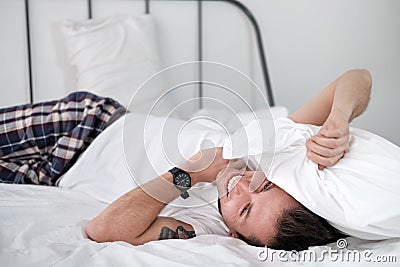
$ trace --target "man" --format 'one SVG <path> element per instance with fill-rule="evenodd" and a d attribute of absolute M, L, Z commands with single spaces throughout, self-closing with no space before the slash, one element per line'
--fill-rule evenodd
<path fill-rule="evenodd" d="M 304 249 L 311 245 L 319 245 L 328 243 L 343 235 L 324 220 L 309 211 L 283 190 L 269 181 L 262 172 L 242 171 L 240 161 L 223 159 L 221 149 L 210 149 L 198 153 L 180 167 L 176 168 L 127 193 L 113 203 L 87 225 L 86 232 L 90 238 L 98 242 L 115 241 L 124 241 L 137 245 L 164 238 L 191 238 L 197 234 L 191 224 L 169 217 L 158 216 L 161 210 L 169 203 L 178 197 L 188 198 L 187 189 L 200 182 L 216 182 L 220 198 L 219 209 L 232 237 L 238 237 L 252 244 L 269 246 L 286 249 Z M 318 133 L 304 144 L 307 148 L 307 157 L 316 163 L 319 170 L 332 166 L 342 158 L 349 147 L 349 122 L 363 112 L 368 104 L 371 86 L 371 77 L 367 70 L 352 70 L 345 73 L 328 86 L 309 102 L 288 117 L 293 121 L 306 124 L 322 125 Z"/>

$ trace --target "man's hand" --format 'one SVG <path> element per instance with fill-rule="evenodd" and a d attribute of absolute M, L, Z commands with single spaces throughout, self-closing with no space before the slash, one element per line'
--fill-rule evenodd
<path fill-rule="evenodd" d="M 321 170 L 327 167 L 333 166 L 338 161 L 342 158 L 349 147 L 349 141 L 350 137 L 349 132 L 349 119 L 351 114 L 347 114 L 338 109 L 333 109 L 317 135 L 312 136 L 306 143 L 307 151 L 307 157 L 314 162 L 318 164 L 318 168 Z"/>
<path fill-rule="evenodd" d="M 209 148 L 211 149 L 206 149 L 199 152 L 190 158 L 189 160 L 182 164 L 181 168 L 190 174 L 192 178 L 192 184 L 196 184 L 198 182 L 213 182 L 217 176 L 218 172 L 227 167 L 229 161 L 222 158 L 222 148 Z"/>
<path fill-rule="evenodd" d="M 299 109 L 289 115 L 289 118 L 298 123 L 317 125 L 322 127 L 319 133 L 311 138 L 307 143 L 307 157 L 318 164 L 319 169 L 334 165 L 337 161 L 341 159 L 349 146 L 349 122 L 364 112 L 367 108 L 370 97 L 372 83 L 372 79 L 368 70 L 362 69 L 355 69 L 347 71 Z"/>
<path fill-rule="evenodd" d="M 244 161 L 240 159 L 228 160 L 222 158 L 222 147 L 212 148 L 203 150 L 192 156 L 189 160 L 182 164 L 181 168 L 189 173 L 192 178 L 192 183 L 193 185 L 199 182 L 207 182 L 211 183 L 215 181 L 218 173 L 228 168 L 228 165 L 230 168 L 243 169 L 245 165 Z"/>

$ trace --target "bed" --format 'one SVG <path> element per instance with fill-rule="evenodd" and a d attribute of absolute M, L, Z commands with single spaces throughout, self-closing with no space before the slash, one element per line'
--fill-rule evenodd
<path fill-rule="evenodd" d="M 133 246 L 124 242 L 97 243 L 88 239 L 84 231 L 85 225 L 115 199 L 136 186 L 152 178 L 157 173 L 169 168 L 170 163 L 158 149 L 147 150 L 142 141 L 143 131 L 132 124 L 126 131 L 132 137 L 130 146 L 125 146 L 119 129 L 125 125 L 123 117 L 97 137 L 70 170 L 63 175 L 58 187 L 4 184 L 0 185 L 0 211 L 3 217 L 0 223 L 1 241 L 0 259 L 3 266 L 67 266 L 84 265 L 155 266 L 159 265 L 172 266 L 202 266 L 206 264 L 218 266 L 263 266 L 264 264 L 280 266 L 297 264 L 315 266 L 341 263 L 350 266 L 363 262 L 396 262 L 400 248 L 400 238 L 381 241 L 366 241 L 350 237 L 325 246 L 312 247 L 308 250 L 300 252 L 280 251 L 251 246 L 240 240 L 218 235 L 201 235 L 189 240 L 171 240 L 155 241 L 139 246 Z M 209 134 L 216 131 L 199 124 L 187 129 L 180 143 L 180 148 L 189 154 L 199 149 L 202 141 L 193 142 L 193 140 L 209 139 L 220 145 L 223 141 L 222 136 Z M 146 116 L 139 114 L 129 114 L 125 120 L 139 123 L 146 120 Z M 155 147 L 160 147 L 162 137 L 149 138 Z M 145 158 L 146 153 L 156 162 L 155 168 Z M 164 118 L 157 117 L 152 128 L 156 128 Z M 172 204 L 177 205 L 189 205 L 179 198 Z M 175 130 L 175 125 L 169 125 L 167 131 Z M 131 164 L 126 164 L 124 158 L 128 159 Z M 185 122 L 176 119 L 176 123 Z"/>
<path fill-rule="evenodd" d="M 262 41 L 256 20 L 244 5 L 235 1 L 226 1 L 243 10 L 253 26 L 263 83 L 259 86 L 235 69 L 220 63 L 204 62 L 200 64 L 196 61 L 176 65 L 160 72 L 162 64 L 157 45 L 156 19 L 152 15 L 134 16 L 111 16 L 89 21 L 83 20 L 62 20 L 61 28 L 64 38 L 64 48 L 70 65 L 74 68 L 76 88 L 115 98 L 129 110 L 129 114 L 117 121 L 113 128 L 107 128 L 104 133 L 122 129 L 123 135 L 112 134 L 100 135 L 60 180 L 58 187 L 0 184 L 0 261 L 2 266 L 159 266 L 265 266 L 307 265 L 313 266 L 341 264 L 352 266 L 359 262 L 390 263 L 394 266 L 400 259 L 400 238 L 378 241 L 366 241 L 350 237 L 325 246 L 313 247 L 301 253 L 278 251 L 250 246 L 241 240 L 217 235 L 201 235 L 189 240 L 167 240 L 151 242 L 140 246 L 133 246 L 124 242 L 97 243 L 88 239 L 84 231 L 85 225 L 115 199 L 136 186 L 167 170 L 171 164 L 170 158 L 176 157 L 175 163 L 179 164 L 180 157 L 176 155 L 161 156 L 157 149 L 165 136 L 172 135 L 176 125 L 184 125 L 188 121 L 195 122 L 182 133 L 177 149 L 187 157 L 205 146 L 223 145 L 226 139 L 224 135 L 232 133 L 255 118 L 263 118 L 271 122 L 275 119 L 287 116 L 287 111 L 284 107 L 275 105 L 268 73 Z M 265 106 L 255 110 L 250 100 L 240 97 L 241 91 L 228 90 L 239 86 L 256 93 L 252 96 L 261 99 Z M 202 1 L 197 1 L 197 14 L 199 19 L 197 60 L 202 61 Z M 170 114 L 161 134 L 150 134 L 152 128 L 163 123 L 159 116 Z M 36 101 L 32 76 L 34 72 L 29 68 L 31 102 Z M 27 31 L 29 66 L 34 65 L 29 48 L 30 37 L 35 33 Z M 93 16 L 93 1 L 88 1 L 88 18 Z M 151 13 L 151 1 L 143 1 L 146 13 Z M 149 126 L 147 120 L 149 116 L 156 118 Z M 124 146 L 130 136 L 130 146 Z M 29 5 L 26 11 L 29 20 Z M 230 80 L 233 75 L 239 79 Z M 230 106 L 223 103 L 235 103 Z M 219 136 L 214 132 L 223 132 Z M 209 140 L 206 144 L 200 140 Z"/>

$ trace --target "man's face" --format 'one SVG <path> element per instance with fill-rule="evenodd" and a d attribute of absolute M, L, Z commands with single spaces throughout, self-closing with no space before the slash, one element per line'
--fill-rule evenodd
<path fill-rule="evenodd" d="M 228 192 L 228 186 L 229 182 L 233 177 L 237 176 L 237 172 L 228 172 L 217 178 L 217 186 L 220 197 L 220 211 L 230 231 L 231 237 L 238 237 L 238 233 L 246 237 L 252 236 L 257 238 L 265 244 L 268 244 L 268 240 L 276 235 L 276 223 L 283 210 L 295 208 L 300 205 L 297 201 L 283 190 L 269 181 L 262 172 L 246 171 L 241 177 L 234 187 Z M 261 177 L 262 183 L 254 192 L 249 192 L 249 185 L 254 174 Z"/>

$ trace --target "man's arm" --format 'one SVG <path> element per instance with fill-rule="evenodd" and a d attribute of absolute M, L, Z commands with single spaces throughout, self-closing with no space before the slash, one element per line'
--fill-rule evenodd
<path fill-rule="evenodd" d="M 289 115 L 289 118 L 298 123 L 311 124 L 320 126 L 325 123 L 332 110 L 340 110 L 349 122 L 364 112 L 367 106 L 369 101 L 372 82 L 370 74 L 368 70 L 360 69 L 356 69 L 347 71 L 324 89 L 312 99 L 296 111 Z"/>
<path fill-rule="evenodd" d="M 118 199 L 86 225 L 86 234 L 93 240 L 98 242 L 119 241 L 124 241 L 135 245 L 139 245 L 149 241 L 168 238 L 174 236 L 173 232 L 178 233 L 178 238 L 189 238 L 193 236 L 193 227 L 190 225 L 171 218 L 163 217 L 157 217 L 161 210 L 170 202 L 182 193 L 173 184 L 173 175 L 169 172 L 152 180 L 140 187 L 135 188 Z M 222 158 L 222 149 L 210 149 L 198 153 L 181 167 L 191 175 L 193 185 L 198 182 L 212 182 L 216 178 L 218 172 L 227 166 L 228 161 Z"/>
<path fill-rule="evenodd" d="M 355 118 L 364 112 L 369 102 L 370 94 L 372 83 L 369 71 L 360 69 L 348 71 L 341 76 L 328 86 L 315 97 L 299 109 L 289 116 L 295 122 L 318 125 L 322 125 L 319 133 L 311 138 L 306 145 L 308 150 L 307 155 L 310 159 L 318 164 L 319 169 L 323 169 L 324 167 L 333 166 L 337 161 L 343 157 L 344 153 L 349 148 L 349 123 Z"/>

